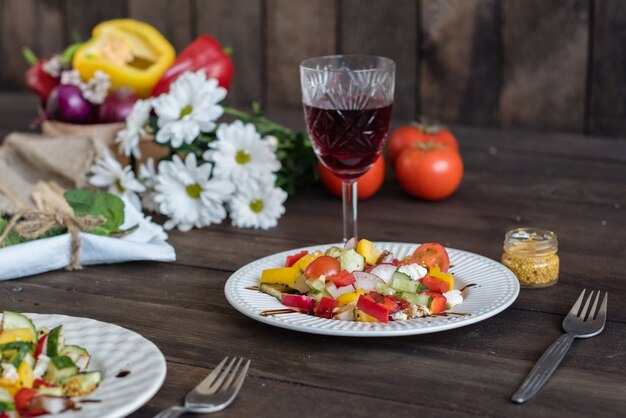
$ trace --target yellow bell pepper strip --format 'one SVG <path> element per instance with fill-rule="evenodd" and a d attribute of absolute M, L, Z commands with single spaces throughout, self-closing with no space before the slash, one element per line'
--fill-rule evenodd
<path fill-rule="evenodd" d="M 175 50 L 163 35 L 151 25 L 132 19 L 115 19 L 100 23 L 92 30 L 92 38 L 83 44 L 74 55 L 72 66 L 77 70 L 83 80 L 91 79 L 98 69 L 109 75 L 113 89 L 120 87 L 127 87 L 133 89 L 142 98 L 150 96 L 151 90 L 166 70 L 171 66 L 175 59 Z"/>
<path fill-rule="evenodd" d="M 34 376 L 34 372 L 32 366 L 26 361 L 22 361 L 18 369 L 18 386 L 23 388 L 27 388 L 29 389 L 33 387 L 35 377 Z"/>
<path fill-rule="evenodd" d="M 336 299 L 338 303 L 339 306 L 344 306 L 351 303 L 356 303 L 360 295 L 364 295 L 365 293 L 364 289 L 359 289 L 354 292 L 346 293 L 341 295 Z"/>
<path fill-rule="evenodd" d="M 444 281 L 448 283 L 449 287 L 448 291 L 454 289 L 454 275 L 450 273 L 442 272 L 441 272 L 439 267 L 434 266 L 429 269 L 429 275 Z"/>
<path fill-rule="evenodd" d="M 365 260 L 368 265 L 375 265 L 381 253 L 380 251 L 376 249 L 374 243 L 370 241 L 365 239 L 361 239 L 358 243 L 356 247 L 356 252 L 363 256 Z"/>
<path fill-rule="evenodd" d="M 0 344 L 3 344 L 15 342 L 32 342 L 33 338 L 31 330 L 26 328 L 17 328 L 15 329 L 11 329 L 5 330 L 0 333 Z"/>
<path fill-rule="evenodd" d="M 295 282 L 296 279 L 300 272 L 297 268 L 293 267 L 284 267 L 280 268 L 269 269 L 263 270 L 261 278 L 259 283 L 275 283 L 284 284 L 291 287 Z"/>

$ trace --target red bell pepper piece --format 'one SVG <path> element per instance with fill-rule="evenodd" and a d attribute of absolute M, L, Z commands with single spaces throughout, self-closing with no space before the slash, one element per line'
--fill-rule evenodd
<path fill-rule="evenodd" d="M 290 267 L 292 266 L 299 260 L 307 254 L 308 254 L 308 250 L 304 250 L 296 254 L 287 256 L 286 259 L 285 265 L 286 267 Z"/>
<path fill-rule="evenodd" d="M 328 319 L 332 318 L 334 308 L 337 306 L 338 302 L 330 297 L 322 297 L 315 311 L 315 316 Z"/>
<path fill-rule="evenodd" d="M 41 379 L 35 379 L 33 383 L 33 387 L 35 388 L 42 387 L 53 387 L 55 386 L 51 383 L 49 383 Z"/>
<path fill-rule="evenodd" d="M 303 295 L 295 295 L 283 293 L 281 296 L 281 303 L 286 306 L 297 309 L 303 312 L 310 313 L 314 311 L 315 307 L 315 298 Z"/>
<path fill-rule="evenodd" d="M 380 322 L 384 323 L 388 323 L 389 317 L 389 309 L 376 303 L 370 296 L 361 295 L 357 302 L 357 308 L 364 312 L 364 313 L 373 317 Z"/>
<path fill-rule="evenodd" d="M 42 352 L 46 349 L 48 336 L 50 334 L 45 334 L 44 336 L 40 338 L 35 351 L 35 359 L 37 359 Z"/>
<path fill-rule="evenodd" d="M 14 395 L 15 405 L 16 409 L 21 417 L 34 417 L 46 414 L 47 413 L 42 407 L 40 402 L 36 402 L 36 397 L 37 391 L 33 389 L 23 388 Z"/>
<path fill-rule="evenodd" d="M 353 284 L 356 280 L 353 274 L 345 270 L 343 270 L 338 273 L 327 277 L 327 280 L 331 280 L 337 288 L 341 287 L 346 286 Z"/>
<path fill-rule="evenodd" d="M 438 278 L 427 275 L 421 279 L 421 282 L 433 292 L 442 293 L 446 293 L 449 289 L 449 284 L 443 280 Z"/>
<path fill-rule="evenodd" d="M 172 83 L 182 74 L 187 71 L 195 72 L 199 70 L 204 70 L 208 78 L 216 78 L 222 87 L 229 89 L 233 77 L 234 67 L 232 59 L 217 40 L 208 35 L 200 35 L 180 53 L 173 64 L 162 76 L 152 90 L 152 96 L 156 96 L 168 92 Z"/>

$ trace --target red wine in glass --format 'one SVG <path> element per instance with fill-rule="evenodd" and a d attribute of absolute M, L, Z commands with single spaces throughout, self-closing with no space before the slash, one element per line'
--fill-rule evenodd
<path fill-rule="evenodd" d="M 355 180 L 366 172 L 374 163 L 381 153 L 389 129 L 392 110 L 392 104 L 380 105 L 372 103 L 370 107 L 362 109 L 337 109 L 304 105 L 306 123 L 317 155 L 324 165 L 330 169 L 334 174 L 343 180 L 348 181 Z"/>

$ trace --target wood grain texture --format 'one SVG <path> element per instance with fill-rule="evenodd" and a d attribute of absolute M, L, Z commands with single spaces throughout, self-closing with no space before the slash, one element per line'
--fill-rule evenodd
<path fill-rule="evenodd" d="M 511 127 L 578 132 L 583 132 L 584 124 L 589 32 L 589 0 L 542 0 L 516 1 L 504 0 L 502 4 L 502 51 L 503 55 L 500 103 L 500 119 L 502 127 Z"/>
<path fill-rule="evenodd" d="M 73 40 L 77 34 L 82 40 L 88 40 L 91 36 L 91 31 L 95 25 L 103 21 L 112 19 L 125 17 L 127 14 L 127 1 L 123 0 L 89 1 L 79 0 L 65 0 L 66 32 L 69 40 Z"/>
<path fill-rule="evenodd" d="M 265 61 L 264 53 L 265 47 L 263 12 L 265 1 L 231 0 L 196 0 L 195 4 L 196 16 L 196 33 L 201 34 L 205 33 L 215 37 L 225 47 L 230 47 L 233 51 L 232 56 L 235 67 L 235 76 L 226 101 L 233 105 L 249 106 L 253 100 L 264 100 L 264 82 L 263 78 Z"/>
<path fill-rule="evenodd" d="M 172 44 L 178 53 L 191 42 L 193 35 L 193 25 L 191 0 L 128 0 L 127 4 L 128 10 L 128 17 L 140 20 L 155 26 Z"/>
<path fill-rule="evenodd" d="M 62 0 L 38 0 L 36 9 L 38 42 L 38 52 L 41 57 L 50 57 L 64 50 L 68 43 L 66 36 L 65 25 L 65 19 Z"/>
<path fill-rule="evenodd" d="M 16 89 L 24 87 L 24 73 L 28 69 L 28 65 L 24 59 L 22 53 L 23 46 L 29 46 L 37 52 L 38 47 L 36 7 L 36 0 L 4 0 L 2 15 L 2 24 L 0 27 L 2 34 L 1 42 L 3 86 L 7 89 Z"/>
<path fill-rule="evenodd" d="M 626 55 L 624 47 L 626 43 L 626 9 L 623 2 L 616 0 L 597 0 L 592 3 L 595 7 L 593 42 L 593 52 L 591 74 L 589 109 L 588 131 L 592 134 L 616 135 L 622 137 L 626 136 Z"/>
<path fill-rule="evenodd" d="M 422 56 L 420 61 L 421 75 L 419 90 L 421 94 L 421 116 L 428 120 L 444 123 L 458 123 L 476 125 L 497 125 L 499 66 L 499 19 L 497 2 L 493 0 L 422 0 L 421 24 L 422 28 Z"/>
<path fill-rule="evenodd" d="M 417 72 L 416 64 L 417 56 L 417 43 L 419 27 L 416 23 L 418 4 L 416 0 L 395 0 L 392 8 L 387 0 L 370 0 L 365 2 L 361 0 L 342 0 L 340 4 L 339 38 L 340 42 L 338 52 L 345 54 L 357 54 L 380 55 L 393 59 L 396 63 L 396 79 L 394 109 L 394 117 L 413 119 L 416 112 L 416 102 L 417 92 L 416 88 Z"/>
<path fill-rule="evenodd" d="M 320 0 L 316 1 L 302 0 L 267 0 L 267 97 L 270 105 L 301 106 L 301 96 L 299 72 L 299 65 L 302 60 L 311 57 L 336 53 L 336 0 Z"/>

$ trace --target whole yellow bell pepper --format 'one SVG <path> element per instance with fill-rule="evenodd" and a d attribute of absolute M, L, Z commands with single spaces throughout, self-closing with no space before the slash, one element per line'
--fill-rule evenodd
<path fill-rule="evenodd" d="M 109 75 L 113 88 L 128 87 L 134 90 L 139 97 L 148 97 L 152 89 L 165 71 L 171 66 L 175 59 L 175 50 L 163 35 L 151 25 L 132 19 L 115 19 L 100 23 L 92 30 L 92 38 L 83 44 L 75 53 L 72 64 L 73 68 L 77 70 L 83 80 L 91 79 L 98 69 Z"/>

